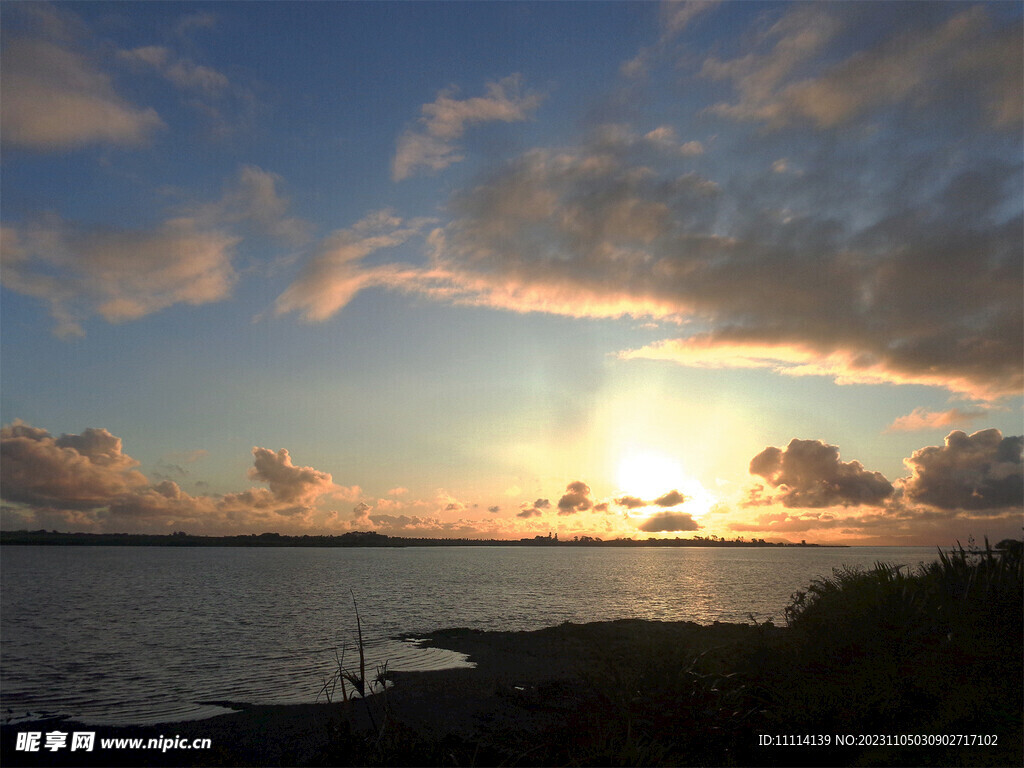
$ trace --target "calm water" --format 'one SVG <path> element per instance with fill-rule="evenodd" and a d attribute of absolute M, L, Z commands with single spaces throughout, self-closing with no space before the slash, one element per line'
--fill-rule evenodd
<path fill-rule="evenodd" d="M 791 593 L 842 565 L 871 567 L 877 560 L 912 565 L 936 559 L 935 548 L 740 548 L 618 549 L 518 547 L 370 549 L 258 548 L 6 547 L 0 556 L 0 707 L 6 715 L 64 713 L 95 724 L 146 723 L 198 717 L 225 711 L 199 702 L 223 700 L 262 703 L 313 702 L 334 663 L 334 650 L 347 643 L 351 660 L 355 631 L 351 592 L 358 601 L 370 662 L 389 660 L 389 669 L 427 669 L 466 664 L 462 655 L 391 639 L 448 627 L 519 630 L 618 618 L 749 622 L 749 615 L 780 622 Z"/>

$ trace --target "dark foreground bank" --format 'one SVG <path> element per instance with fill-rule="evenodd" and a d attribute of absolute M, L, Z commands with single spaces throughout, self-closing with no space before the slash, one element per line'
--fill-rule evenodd
<path fill-rule="evenodd" d="M 1014 765 L 1021 757 L 1020 678 L 972 677 L 970 659 L 951 659 L 948 668 L 925 671 L 936 676 L 937 692 L 919 689 L 922 670 L 882 667 L 837 675 L 816 659 L 796 656 L 791 630 L 764 626 L 620 621 L 556 627 L 524 634 L 450 629 L 428 637 L 428 643 L 468 653 L 478 668 L 393 674 L 394 687 L 363 702 L 288 706 L 254 706 L 210 719 L 148 727 L 102 727 L 55 721 L 5 725 L 2 729 L 3 766 L 108 765 L 112 766 L 497 765 Z M 912 735 L 975 734 L 996 736 L 996 744 L 900 746 L 876 738 Z M 75 732 L 96 733 L 93 751 L 69 749 Z M 18 734 L 41 733 L 39 752 L 17 750 Z M 105 739 L 154 739 L 152 748 L 100 744 Z M 51 751 L 44 747 L 49 733 L 67 733 L 67 746 Z M 209 748 L 189 748 L 199 739 L 210 739 Z M 836 746 L 838 738 L 854 737 L 851 746 Z"/>
<path fill-rule="evenodd" d="M 132 728 L 91 727 L 63 721 L 3 725 L 0 758 L 4 766 L 81 765 L 450 765 L 703 765 L 772 766 L 873 765 L 1022 765 L 1022 574 L 1019 548 L 1013 553 L 950 556 L 914 575 L 883 567 L 865 573 L 845 572 L 818 582 L 793 598 L 786 627 L 629 620 L 553 627 L 533 632 L 440 631 L 426 638 L 429 644 L 467 653 L 477 668 L 390 675 L 394 686 L 364 701 L 300 706 L 255 706 L 207 720 Z M 93 750 L 71 749 L 76 733 L 96 733 Z M 38 751 L 26 751 L 28 734 L 39 734 Z M 66 733 L 66 745 L 47 751 L 46 740 L 59 744 Z M 135 746 L 104 739 L 142 739 Z M 209 739 L 209 747 L 195 748 L 197 739 Z"/>

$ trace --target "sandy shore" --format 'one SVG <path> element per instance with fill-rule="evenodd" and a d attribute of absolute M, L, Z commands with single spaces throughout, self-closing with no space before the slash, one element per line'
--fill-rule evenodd
<path fill-rule="evenodd" d="M 562 707 L 571 707 L 574 689 L 589 675 L 602 675 L 609 659 L 636 658 L 669 644 L 698 653 L 709 648 L 726 649 L 760 632 L 754 626 L 721 624 L 702 626 L 687 622 L 656 622 L 628 620 L 580 625 L 565 624 L 532 632 L 488 632 L 464 629 L 443 630 L 421 638 L 424 644 L 465 653 L 477 668 L 392 673 L 393 685 L 387 693 L 350 706 L 339 704 L 265 706 L 216 701 L 239 711 L 202 720 L 134 727 L 87 726 L 69 721 L 26 722 L 2 726 L 2 761 L 5 766 L 84 765 L 325 765 L 345 760 L 337 753 L 349 728 L 371 729 L 370 715 L 380 724 L 387 708 L 388 727 L 399 728 L 437 742 L 447 738 L 479 745 L 485 754 L 515 756 L 529 751 L 531 735 L 546 726 Z M 98 747 L 92 752 L 64 750 L 29 752 L 15 750 L 18 732 L 96 731 Z M 210 750 L 101 750 L 98 740 L 104 738 L 211 738 Z"/>

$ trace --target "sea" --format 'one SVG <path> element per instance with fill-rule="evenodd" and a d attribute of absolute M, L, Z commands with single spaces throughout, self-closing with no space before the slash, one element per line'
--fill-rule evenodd
<path fill-rule="evenodd" d="M 229 711 L 222 702 L 267 704 L 324 702 L 323 685 L 341 663 L 351 667 L 358 657 L 356 610 L 359 616 L 369 670 L 386 663 L 389 670 L 425 670 L 472 665 L 463 654 L 419 645 L 415 637 L 440 629 L 462 627 L 486 630 L 533 630 L 566 622 L 580 623 L 627 618 L 671 621 L 784 623 L 784 611 L 793 593 L 843 567 L 872 567 L 877 561 L 915 568 L 938 557 L 935 547 L 830 548 L 806 547 L 609 548 L 569 547 L 242 548 L 41 546 L 4 546 L 0 552 L 0 713 L 4 722 L 62 715 L 95 725 L 148 724 L 202 718 Z"/>

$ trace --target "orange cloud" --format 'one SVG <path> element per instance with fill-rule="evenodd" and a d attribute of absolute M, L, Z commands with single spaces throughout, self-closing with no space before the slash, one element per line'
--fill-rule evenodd
<path fill-rule="evenodd" d="M 467 126 L 488 122 L 521 122 L 527 120 L 539 105 L 541 100 L 538 94 L 523 91 L 520 76 L 514 75 L 487 84 L 487 95 L 461 100 L 454 98 L 452 90 L 441 92 L 433 102 L 423 106 L 418 128 L 407 130 L 399 140 L 392 166 L 392 177 L 396 182 L 414 175 L 422 167 L 436 172 L 462 160 L 456 141 L 461 138 Z"/>
<path fill-rule="evenodd" d="M 58 151 L 93 144 L 137 145 L 143 143 L 164 124 L 155 110 L 133 105 L 115 90 L 112 79 L 86 54 L 69 46 L 59 35 L 6 39 L 0 56 L 0 87 L 4 95 L 0 110 L 0 128 L 4 144 L 48 151 Z"/>
<path fill-rule="evenodd" d="M 392 280 L 393 268 L 364 269 L 359 262 L 373 252 L 398 246 L 420 233 L 428 220 L 404 221 L 389 210 L 381 210 L 365 217 L 350 228 L 336 231 L 322 242 L 316 254 L 305 266 L 301 274 L 276 300 L 275 311 L 279 315 L 298 311 L 307 322 L 323 321 L 332 316 L 343 307 L 362 289 Z"/>
<path fill-rule="evenodd" d="M 199 305 L 227 298 L 237 276 L 231 262 L 233 248 L 241 239 L 221 230 L 203 228 L 194 218 L 184 217 L 167 220 L 155 230 L 126 230 L 83 228 L 51 217 L 22 228 L 4 227 L 1 244 L 4 268 L 4 283 L 8 288 L 45 301 L 57 323 L 55 333 L 60 336 L 83 336 L 80 320 L 93 312 L 114 323 L 138 319 L 176 304 Z"/>
<path fill-rule="evenodd" d="M 975 370 L 958 374 L 949 367 L 938 371 L 934 366 L 909 366 L 887 351 L 868 351 L 868 343 L 856 348 L 826 350 L 798 344 L 734 340 L 714 334 L 706 334 L 683 339 L 671 339 L 619 353 L 619 358 L 663 360 L 690 367 L 723 368 L 764 368 L 780 374 L 795 376 L 821 376 L 831 378 L 839 385 L 864 384 L 912 384 L 942 388 L 983 400 L 993 400 L 1018 394 L 1024 387 L 1024 374 L 994 359 L 988 371 L 979 365 Z M 912 415 L 896 421 L 888 430 L 925 428 L 895 425 L 922 423 Z M 958 419 L 977 417 L 954 409 Z"/>
<path fill-rule="evenodd" d="M 369 516 L 369 511 L 374 508 L 369 504 L 365 502 L 359 502 L 353 509 L 353 519 L 352 521 L 355 526 L 368 526 L 372 524 Z"/>
<path fill-rule="evenodd" d="M 293 465 L 288 449 L 281 449 L 276 453 L 266 448 L 254 447 L 252 451 L 254 458 L 254 466 L 249 472 L 249 478 L 268 483 L 271 494 L 278 503 L 290 504 L 309 505 L 319 497 L 339 490 L 333 482 L 330 474 L 316 470 L 311 467 L 297 467 Z"/>
<path fill-rule="evenodd" d="M 439 511 L 446 512 L 461 512 L 467 509 L 468 505 L 443 489 L 438 489 L 435 498 L 435 505 Z"/>
<path fill-rule="evenodd" d="M 149 484 L 146 478 L 135 469 L 139 462 L 123 453 L 121 440 L 103 429 L 86 429 L 79 435 L 63 435 L 56 439 L 46 431 L 17 420 L 0 429 L 0 491 L 7 500 L 40 507 L 82 510 L 102 507 L 112 499 L 135 491 Z"/>
<path fill-rule="evenodd" d="M 940 412 L 932 412 L 922 408 L 916 408 L 909 414 L 897 418 L 883 431 L 888 432 L 918 431 L 946 427 L 954 425 L 967 423 L 984 417 L 988 412 L 983 410 L 967 411 L 956 408 Z"/>

